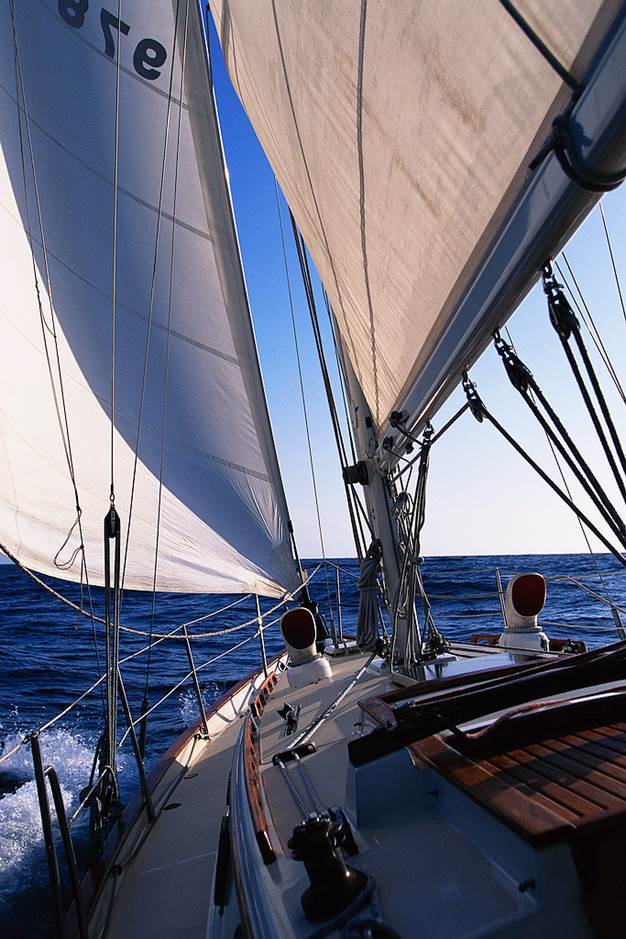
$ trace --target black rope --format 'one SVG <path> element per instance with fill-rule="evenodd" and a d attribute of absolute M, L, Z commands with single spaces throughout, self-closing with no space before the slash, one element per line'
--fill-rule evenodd
<path fill-rule="evenodd" d="M 332 338 L 336 364 L 344 412 L 347 435 L 353 465 L 358 461 L 357 453 L 349 411 L 347 395 L 345 384 L 345 364 L 341 344 L 336 332 L 336 319 L 326 291 L 322 283 L 322 293 Z M 356 509 L 355 515 L 358 531 L 359 545 L 356 552 L 361 560 L 360 550 L 365 554 L 365 546 L 375 537 L 369 518 L 356 490 L 353 486 L 349 491 Z M 369 538 L 365 535 L 363 524 L 367 530 Z M 344 444 L 344 456 L 346 455 Z"/>
<path fill-rule="evenodd" d="M 577 312 L 586 327 L 593 342 L 622 400 L 626 405 L 626 395 L 594 319 L 591 309 L 587 303 L 565 252 L 563 252 L 562 257 L 580 299 L 579 301 L 569 283 L 565 274 L 557 260 L 555 266 L 561 280 L 568 291 L 571 297 Z"/>
<path fill-rule="evenodd" d="M 612 603 L 609 590 L 604 576 L 595 553 L 593 549 L 586 528 L 578 515 L 577 520 L 582 535 L 598 576 L 602 583 L 606 598 Z M 572 493 L 559 459 L 554 444 L 547 433 L 546 438 L 565 490 L 570 499 L 572 499 Z M 509 343 L 515 353 L 515 346 L 508 327 L 505 328 Z"/>
<path fill-rule="evenodd" d="M 434 657 L 446 649 L 448 644 L 434 622 L 431 605 L 422 576 L 421 535 L 426 515 L 426 491 L 429 468 L 430 452 L 435 436 L 430 422 L 424 430 L 420 446 L 419 462 L 415 491 L 412 499 L 409 493 L 410 473 L 401 493 L 395 494 L 394 503 L 402 552 L 402 568 L 394 616 L 394 637 L 396 630 L 396 623 L 400 613 L 404 612 L 408 623 L 407 645 L 404 651 L 405 661 L 415 660 L 412 629 L 415 624 L 414 598 L 419 590 L 424 616 L 424 632 L 419 638 L 419 646 L 417 650 L 417 660 Z M 396 488 L 392 482 L 394 494 Z"/>
<path fill-rule="evenodd" d="M 435 433 L 431 440 L 431 445 L 444 435 L 469 408 L 469 404 L 467 402 L 462 405 L 444 425 L 440 430 Z M 392 478 L 394 482 L 398 480 L 408 471 L 412 470 L 415 464 L 420 458 L 420 451 L 402 467 L 398 471 Z M 395 427 L 402 433 L 409 437 L 408 431 L 405 428 L 403 422 L 396 422 Z M 411 440 L 419 443 L 414 437 L 410 437 Z"/>
<path fill-rule="evenodd" d="M 623 498 L 626 500 L 626 488 L 595 408 L 569 344 L 569 339 L 573 335 L 610 435 L 623 470 L 626 472 L 626 459 L 606 402 L 582 337 L 578 321 L 560 285 L 556 280 L 549 260 L 544 266 L 542 272 L 543 289 L 548 299 L 548 304 L 551 321 L 558 335 L 595 429 Z"/>
<path fill-rule="evenodd" d="M 346 368 L 343 355 L 343 350 L 340 340 L 337 335 L 336 318 L 326 290 L 322 283 L 322 294 L 330 327 L 335 355 L 336 365 L 340 380 L 340 387 L 344 412 L 346 426 L 351 455 L 353 462 L 357 462 L 357 455 L 355 443 L 349 411 L 345 381 L 345 376 Z"/>
<path fill-rule="evenodd" d="M 575 476 L 622 545 L 626 548 L 626 529 L 620 515 L 613 505 L 597 478 L 570 436 L 557 414 L 551 406 L 528 368 L 496 331 L 494 338 L 495 347 L 503 362 L 507 375 L 513 386 L 520 394 L 549 439 L 560 453 Z M 547 413 L 563 440 L 559 439 L 540 411 L 532 396 L 532 391 Z"/>
<path fill-rule="evenodd" d="M 579 91 L 581 87 L 579 83 L 541 39 L 526 20 L 509 0 L 499 0 L 502 6 L 517 24 L 550 66 L 569 87 L 575 91 Z"/>
<path fill-rule="evenodd" d="M 571 127 L 571 112 L 568 108 L 564 115 L 560 115 L 553 121 L 552 142 L 552 148 L 561 167 L 567 176 L 580 188 L 590 192 L 603 193 L 611 191 L 619 187 L 626 178 L 626 168 L 611 172 L 596 170 L 586 164 L 580 152 Z"/>
<path fill-rule="evenodd" d="M 323 558 L 326 562 L 326 552 L 318 492 L 317 479 L 309 421 L 302 366 L 289 271 L 288 265 L 277 181 L 275 179 L 275 195 L 287 289 L 292 330 L 299 382 L 302 411 L 307 444 L 312 485 L 320 544 L 320 549 Z M 327 596 L 332 628 L 334 633 L 334 619 L 331 600 L 330 583 L 328 577 L 328 571 L 325 564 L 324 570 L 327 589 Z M 290 522 L 290 532 L 294 549 L 294 553 L 300 567 L 293 528 Z"/>
<path fill-rule="evenodd" d="M 448 648 L 448 643 L 436 626 L 432 613 L 432 607 L 425 588 L 422 573 L 423 558 L 421 554 L 421 533 L 425 522 L 426 512 L 426 489 L 430 462 L 430 451 L 435 438 L 432 426 L 429 423 L 424 431 L 422 440 L 415 497 L 416 508 L 415 517 L 415 526 L 412 542 L 415 570 L 415 577 L 421 598 L 424 615 L 425 633 L 422 637 L 420 648 L 420 658 L 431 658 Z"/>
<path fill-rule="evenodd" d="M 325 390 L 343 478 L 343 471 L 348 465 L 348 461 L 335 402 L 333 389 L 327 365 L 315 300 L 304 240 L 299 232 L 294 216 L 290 209 L 289 214 L 304 286 L 306 298 Z M 359 560 L 363 557 L 363 548 L 359 535 L 352 498 L 352 492 L 349 485 L 344 479 L 344 486 L 353 536 Z"/>
<path fill-rule="evenodd" d="M 471 413 L 480 423 L 487 419 L 494 427 L 547 484 L 587 526 L 600 541 L 606 546 L 609 552 L 626 568 L 626 559 L 599 530 L 595 524 L 577 507 L 573 501 L 530 456 L 524 449 L 505 429 L 487 409 L 479 395 L 474 384 L 464 372 L 462 381 L 463 389 L 467 396 Z"/>

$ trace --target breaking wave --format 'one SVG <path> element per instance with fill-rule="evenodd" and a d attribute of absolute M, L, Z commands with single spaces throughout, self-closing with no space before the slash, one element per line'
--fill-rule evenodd
<path fill-rule="evenodd" d="M 36 786 L 29 746 L 25 746 L 0 767 L 0 909 L 11 897 L 39 884 L 42 876 L 48 876 L 43 868 L 43 840 Z M 77 806 L 80 791 L 87 783 L 93 760 L 93 744 L 68 729 L 54 728 L 41 736 L 41 746 L 44 763 L 53 765 L 57 771 L 67 813 Z M 24 733 L 13 732 L 2 741 L 1 752 L 7 752 L 23 739 Z"/>

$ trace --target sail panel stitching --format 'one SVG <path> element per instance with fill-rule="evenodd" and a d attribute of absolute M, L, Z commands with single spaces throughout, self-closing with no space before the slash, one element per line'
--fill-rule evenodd
<path fill-rule="evenodd" d="M 195 347 L 208 354 L 213 355 L 241 368 L 240 362 L 235 356 L 212 347 L 172 328 L 171 333 L 172 337 Z M 52 259 L 82 282 L 105 298 L 110 300 L 110 293 L 100 287 L 83 275 L 53 252 L 47 249 L 47 258 Z M 0 201 L 0 205 L 23 230 L 30 241 L 41 247 L 40 241 L 25 228 Z M 145 315 L 135 307 L 120 301 L 118 307 L 141 319 L 145 319 Z M 167 332 L 167 326 L 160 323 L 152 323 L 155 329 Z M 0 313 L 5 314 L 0 306 Z"/>
<path fill-rule="evenodd" d="M 173 303 L 173 290 L 175 251 L 175 225 L 172 225 L 170 252 L 166 353 L 165 358 L 165 379 L 164 383 L 159 465 L 157 512 L 156 524 L 150 623 L 150 646 L 147 657 L 142 713 L 148 710 L 148 698 L 152 640 L 156 610 L 157 579 L 162 511 L 163 481 L 165 449 L 165 438 L 170 372 L 171 327 Z M 177 135 L 175 153 L 173 193 L 173 215 L 175 218 L 178 190 L 182 114 L 182 110 L 178 109 Z M 182 99 L 186 61 L 188 34 L 190 0 L 186 1 L 185 16 L 180 75 L 180 96 Z M 147 724 L 145 719 L 141 726 L 145 751 L 145 738 L 147 730 Z M 185 635 L 189 652 L 190 650 L 187 631 L 185 626 Z M 176 18 L 178 23 L 179 7 L 177 3 Z M 170 84 L 170 94 L 173 89 Z"/>
<path fill-rule="evenodd" d="M 46 4 L 43 0 L 35 0 L 39 5 L 60 27 L 69 31 L 69 35 L 89 48 L 108 63 L 112 60 L 100 49 L 94 44 L 81 35 L 79 31 L 62 23 L 58 23 L 58 17 Z M 167 98 L 167 92 L 162 90 L 156 86 L 154 82 L 143 79 L 136 71 L 121 66 L 120 71 L 157 95 Z M 182 101 L 173 102 L 187 111 L 191 110 L 188 104 Z"/>
<path fill-rule="evenodd" d="M 165 181 L 172 109 L 172 94 L 176 57 L 172 54 L 170 71 L 161 163 L 157 217 L 150 283 L 150 287 L 145 337 L 143 364 L 132 474 L 121 586 L 121 594 L 123 592 L 127 563 L 136 484 L 138 461 L 145 402 L 145 397 L 150 355 L 154 306 L 161 234 L 162 212 L 165 189 Z M 176 50 L 180 8 L 180 0 L 176 1 L 175 18 L 172 48 Z M 175 159 L 178 167 L 180 140 L 180 111 Z M 172 272 L 170 268 L 170 306 L 168 314 L 171 318 L 171 276 Z M 161 445 L 161 470 L 163 454 L 163 439 Z M 182 64 L 181 66 L 181 87 L 183 81 Z M 185 54 L 187 36 L 185 31 Z M 170 337 L 168 333 L 168 352 Z M 159 508 L 160 506 L 160 487 L 159 489 Z M 167 366 L 169 377 L 169 360 Z"/>
<path fill-rule="evenodd" d="M 376 423 L 380 426 L 380 398 L 378 376 L 375 325 L 370 283 L 367 250 L 366 228 L 365 179 L 363 149 L 363 82 L 366 20 L 367 12 L 367 0 L 362 0 L 360 20 L 357 75 L 357 106 L 356 119 L 358 162 L 359 168 L 359 193 L 360 231 L 364 278 L 369 317 L 371 350 L 375 399 Z"/>
<path fill-rule="evenodd" d="M 330 244 L 322 218 L 321 211 L 315 191 L 311 174 L 306 156 L 297 118 L 286 65 L 276 6 L 276 0 L 272 0 L 272 8 L 279 55 L 287 94 L 297 140 L 305 172 L 319 224 L 327 259 L 329 263 L 342 316 L 344 328 L 352 349 L 352 360 L 361 387 L 363 382 L 355 346 L 344 306 L 338 275 L 330 248 Z"/>
<path fill-rule="evenodd" d="M 97 665 L 100 671 L 100 658 L 95 629 L 93 602 L 89 578 L 81 516 L 82 512 L 75 473 L 67 407 L 55 323 L 55 317 L 52 290 L 43 223 L 43 217 L 38 184 L 28 108 L 21 66 L 14 1 L 9 0 L 16 79 L 16 106 L 20 154 L 27 219 L 29 231 L 28 237 L 32 262 L 35 292 L 42 331 L 42 338 L 60 434 L 73 490 L 77 516 L 76 523 L 79 533 L 81 561 L 81 581 L 84 572 L 89 601 L 89 614 L 92 626 L 92 635 Z M 42 302 L 33 239 L 30 235 L 30 215 L 24 144 L 24 132 L 22 124 L 22 114 L 25 121 L 25 127 L 40 235 L 51 320 L 51 326 L 46 323 Z M 56 387 L 46 334 L 47 329 L 53 337 L 59 385 L 58 394 Z M 21 94 L 22 105 L 18 102 Z M 104 695 L 102 701 L 104 709 Z"/>
<path fill-rule="evenodd" d="M 32 127 L 36 127 L 38 131 L 53 143 L 79 165 L 95 177 L 112 186 L 114 181 L 88 163 L 67 147 L 41 124 L 29 116 L 29 120 Z M 198 228 L 180 218 L 176 218 L 163 210 L 162 217 L 170 221 L 174 220 L 176 224 L 203 239 L 213 243 L 214 239 L 211 233 Z M 139 205 L 157 214 L 158 208 L 137 194 L 122 186 L 118 186 L 118 193 L 128 198 Z M 0 82 L 0 91 L 4 92 L 8 98 L 16 104 L 18 104 L 6 87 Z"/>

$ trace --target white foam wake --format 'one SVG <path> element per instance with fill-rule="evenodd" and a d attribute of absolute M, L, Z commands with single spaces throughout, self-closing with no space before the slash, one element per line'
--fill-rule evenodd
<path fill-rule="evenodd" d="M 197 723 L 200 717 L 197 698 L 194 688 L 187 688 L 178 695 L 178 709 L 182 723 L 185 728 L 189 727 Z M 201 687 L 201 692 L 205 710 L 207 714 L 212 710 L 213 703 L 217 700 L 222 692 L 220 685 L 214 681 L 209 681 Z"/>
<path fill-rule="evenodd" d="M 33 864 L 33 860 L 43 842 L 38 801 L 30 748 L 25 746 L 0 767 L 0 775 L 7 782 L 17 786 L 15 792 L 8 792 L 0 800 L 0 905 L 13 895 L 29 888 L 37 876 Z M 54 728 L 40 737 L 44 763 L 53 765 L 58 774 L 67 813 L 77 805 L 80 790 L 87 784 L 93 760 L 93 746 L 88 744 L 78 735 L 62 728 Z M 24 735 L 18 732 L 8 735 L 3 742 L 2 750 L 6 752 L 18 743 Z"/>

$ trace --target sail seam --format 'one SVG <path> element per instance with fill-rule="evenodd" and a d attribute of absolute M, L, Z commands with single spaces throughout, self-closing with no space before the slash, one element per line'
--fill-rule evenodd
<path fill-rule="evenodd" d="M 363 80 L 367 7 L 367 0 L 362 0 L 360 20 L 357 74 L 357 143 L 359 175 L 360 231 L 364 278 L 369 316 L 371 350 L 375 399 L 376 423 L 380 425 L 380 397 L 378 377 L 374 312 L 372 301 L 369 274 L 366 233 L 365 180 L 363 150 Z"/>
<path fill-rule="evenodd" d="M 73 160 L 94 176 L 109 185 L 113 186 L 113 180 L 88 163 L 71 150 L 65 146 L 41 124 L 29 116 L 30 125 L 35 127 L 46 137 Z M 197 228 L 190 223 L 186 222 L 179 218 L 175 218 L 167 212 L 162 212 L 162 217 L 169 221 L 173 221 L 178 225 L 213 244 L 214 240 L 210 233 Z M 127 197 L 131 200 L 157 214 L 158 208 L 137 194 L 121 186 L 118 186 L 118 193 Z M 4 92 L 11 101 L 21 108 L 8 89 L 0 82 L 0 90 Z"/>
<path fill-rule="evenodd" d="M 89 48 L 97 55 L 108 63 L 115 64 L 105 53 L 94 44 L 80 35 L 77 30 L 58 22 L 58 18 L 52 10 L 41 0 L 35 0 L 38 4 L 52 19 L 59 27 L 67 31 L 68 35 L 73 37 L 74 40 L 80 42 Z M 167 92 L 163 91 L 156 86 L 153 82 L 145 80 L 134 71 L 120 65 L 120 71 L 154 93 L 162 97 L 167 98 Z M 173 102 L 187 111 L 191 110 L 190 106 L 181 101 L 175 101 Z"/>
<path fill-rule="evenodd" d="M 352 349 L 352 360 L 360 385 L 364 386 L 354 340 L 344 305 L 342 293 L 340 289 L 338 276 L 318 201 L 313 184 L 311 174 L 306 156 L 297 118 L 287 70 L 276 7 L 276 0 L 272 0 L 272 9 L 278 48 L 285 86 L 298 144 L 317 217 L 318 219 L 327 259 L 330 267 L 342 316 L 344 328 Z M 234 51 L 234 33 L 231 29 L 233 40 L 232 47 Z"/>
<path fill-rule="evenodd" d="M 170 248 L 167 326 L 167 337 L 165 359 L 165 377 L 163 395 L 163 408 L 161 420 L 157 511 L 153 571 L 151 612 L 150 619 L 150 647 L 155 624 L 157 581 L 163 500 L 163 480 L 165 460 L 165 447 L 171 356 L 171 328 L 173 301 L 173 289 L 175 258 L 175 239 L 176 227 L 172 225 Z M 175 218 L 178 192 L 182 115 L 182 109 L 179 108 L 177 117 L 176 142 L 174 170 L 172 214 Z M 180 98 L 182 96 L 186 63 L 190 0 L 187 0 L 185 11 L 184 32 L 181 57 L 180 80 Z M 151 658 L 151 648 L 149 648 L 147 657 L 142 712 L 147 711 Z M 176 30 L 178 25 L 179 5 L 176 7 Z M 170 104 L 173 83 L 170 87 Z M 185 636 L 188 642 L 186 626 Z M 143 727 L 147 730 L 145 720 Z"/>
<path fill-rule="evenodd" d="M 217 349 L 191 337 L 172 329 L 171 336 L 210 354 L 241 368 L 241 364 L 235 356 Z M 74 268 L 53 252 L 48 249 L 46 255 L 86 285 L 105 298 L 110 300 L 110 294 Z M 0 206 L 20 228 L 33 243 L 41 247 L 40 240 L 23 226 L 20 220 L 15 217 L 1 200 Z M 141 319 L 146 319 L 145 315 L 138 309 L 123 302 L 118 302 L 118 308 L 124 310 Z M 168 327 L 160 323 L 153 323 L 153 328 L 168 333 Z"/>
<path fill-rule="evenodd" d="M 165 182 L 172 110 L 172 93 L 174 77 L 175 56 L 171 60 L 161 162 L 158 205 L 152 264 L 144 349 L 143 364 L 133 463 L 121 585 L 123 592 L 127 563 L 136 486 L 137 470 L 145 403 L 146 386 L 149 366 L 156 285 L 161 237 L 162 213 L 165 190 Z M 172 47 L 176 50 L 180 8 L 180 0 L 176 2 Z M 180 144 L 180 111 L 175 159 L 178 168 Z M 170 316 L 171 314 L 171 287 L 172 267 L 170 267 Z M 181 69 L 181 87 L 183 81 L 184 57 Z M 163 463 L 163 442 L 161 448 L 161 470 Z M 159 529 L 160 514 L 157 520 L 157 534 Z M 173 266 L 173 253 L 170 253 L 170 259 Z M 186 52 L 186 34 L 183 56 Z M 170 252 L 174 252 L 172 239 Z M 159 511 L 161 502 L 159 489 Z M 171 338 L 168 334 L 168 343 Z"/>
<path fill-rule="evenodd" d="M 81 566 L 81 608 L 82 604 L 82 580 L 84 572 L 88 596 L 92 629 L 92 634 L 97 664 L 100 671 L 100 659 L 95 630 L 93 603 L 85 547 L 81 503 L 76 479 L 68 413 L 56 328 L 55 313 L 41 201 L 33 145 L 30 118 L 22 70 L 18 39 L 14 0 L 9 0 L 9 7 L 15 64 L 15 97 L 20 155 L 26 214 L 29 231 L 27 237 L 33 269 L 34 286 L 42 333 L 42 341 L 50 379 L 52 396 L 58 422 L 62 446 L 64 451 L 75 501 L 76 519 L 80 540 Z M 51 322 L 47 324 L 43 309 L 33 239 L 30 233 L 30 209 L 25 157 L 23 118 L 25 123 L 25 130 L 35 201 L 35 208 L 41 237 L 45 282 L 48 298 Z M 57 392 L 46 334 L 47 329 L 53 337 L 59 388 Z M 102 702 L 104 709 L 104 696 Z"/>

